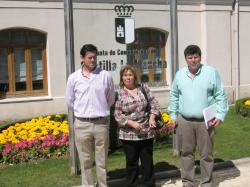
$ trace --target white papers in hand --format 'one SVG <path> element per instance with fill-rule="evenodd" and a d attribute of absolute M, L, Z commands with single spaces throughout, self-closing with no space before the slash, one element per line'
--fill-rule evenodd
<path fill-rule="evenodd" d="M 215 117 L 216 109 L 216 104 L 213 104 L 208 107 L 204 109 L 203 110 L 203 114 L 205 122 L 207 129 L 209 128 L 208 123 L 208 122 L 214 118 Z"/>

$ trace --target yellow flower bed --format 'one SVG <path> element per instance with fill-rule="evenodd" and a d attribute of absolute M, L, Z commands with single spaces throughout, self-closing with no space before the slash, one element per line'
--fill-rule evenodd
<path fill-rule="evenodd" d="M 244 101 L 246 102 L 244 103 L 246 106 L 250 106 L 250 100 L 246 100 L 248 101 Z"/>
<path fill-rule="evenodd" d="M 171 122 L 171 120 L 170 115 L 166 112 L 162 112 L 161 115 L 162 113 L 162 117 L 165 123 L 167 123 Z"/>
<path fill-rule="evenodd" d="M 52 117 L 50 116 L 35 118 L 29 121 L 27 121 L 23 123 L 16 123 L 15 125 L 11 126 L 7 129 L 2 131 L 0 134 L 0 144 L 11 143 L 18 143 L 23 140 L 28 140 L 26 141 L 32 140 L 36 138 L 43 139 L 46 135 L 51 134 L 57 135 L 61 133 L 68 133 L 69 131 L 68 127 L 68 123 L 69 122 L 65 121 L 60 122 L 61 117 L 60 115 L 56 115 L 55 117 L 55 121 L 51 120 Z"/>
<path fill-rule="evenodd" d="M 170 137 L 171 136 L 173 127 L 172 128 L 172 123 L 171 123 L 172 121 L 169 114 L 166 112 L 161 112 L 162 117 L 165 124 L 164 127 L 156 131 L 155 136 L 156 143 L 157 142 L 167 141 Z"/>

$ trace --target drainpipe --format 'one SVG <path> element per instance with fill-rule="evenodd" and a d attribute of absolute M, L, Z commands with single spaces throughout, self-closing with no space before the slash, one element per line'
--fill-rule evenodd
<path fill-rule="evenodd" d="M 74 49 L 74 41 L 73 20 L 73 11 L 72 0 L 64 0 L 64 12 L 65 32 L 65 40 L 66 60 L 66 75 L 68 79 L 69 75 L 75 71 Z M 75 144 L 74 138 L 75 134 L 73 126 L 74 120 L 74 114 L 73 109 L 68 108 L 68 113 L 69 131 L 69 138 L 70 156 L 70 160 L 71 174 L 76 176 L 78 174 L 77 159 L 78 157 Z"/>
<path fill-rule="evenodd" d="M 177 8 L 177 0 L 170 0 L 170 10 L 171 28 L 171 78 L 172 80 L 170 81 L 173 81 L 175 73 L 177 72 L 179 67 L 178 56 L 178 25 Z"/>
<path fill-rule="evenodd" d="M 239 68 L 240 64 L 239 65 L 240 59 L 239 52 L 240 54 L 239 47 L 239 0 L 235 0 L 234 5 L 234 10 L 235 26 L 234 32 L 235 42 L 235 101 L 239 99 L 239 92 L 240 84 L 240 80 L 239 76 L 240 76 Z"/>
<path fill-rule="evenodd" d="M 170 0 L 170 10 L 171 28 L 171 82 L 173 81 L 175 74 L 178 70 L 179 69 L 178 54 L 178 26 L 177 7 L 177 0 Z M 178 138 L 178 128 L 174 130 L 173 137 L 173 153 L 174 155 L 179 157 L 180 155 L 179 145 Z"/>

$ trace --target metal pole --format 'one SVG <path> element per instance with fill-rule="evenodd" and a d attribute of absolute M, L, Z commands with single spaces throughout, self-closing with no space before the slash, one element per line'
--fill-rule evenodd
<path fill-rule="evenodd" d="M 66 56 L 66 73 L 67 79 L 71 73 L 75 71 L 74 49 L 74 40 L 73 21 L 73 15 L 72 0 L 64 0 L 64 10 L 65 30 L 65 36 Z M 70 156 L 70 161 L 71 173 L 72 175 L 76 175 L 78 174 L 77 161 L 77 153 L 74 138 L 74 134 L 75 134 L 73 126 L 74 120 L 74 113 L 72 109 L 68 108 L 68 119 L 70 132 L 69 136 Z"/>
<path fill-rule="evenodd" d="M 239 63 L 240 57 L 239 52 L 239 1 L 237 0 L 235 0 L 235 11 L 234 9 L 235 25 L 235 56 L 236 60 L 234 61 L 236 62 L 235 65 L 235 101 L 239 99 L 240 82 L 240 80 L 239 75 L 240 77 L 239 68 Z"/>
<path fill-rule="evenodd" d="M 170 0 L 170 10 L 171 28 L 171 82 L 173 81 L 175 74 L 178 70 L 179 69 L 178 54 L 178 26 L 177 7 L 177 0 Z M 179 156 L 179 152 L 178 133 L 178 129 L 177 127 L 174 131 L 173 136 L 173 151 L 174 155 Z"/>
<path fill-rule="evenodd" d="M 170 81 L 173 81 L 174 76 L 176 72 L 177 72 L 179 67 L 178 56 L 178 25 L 177 8 L 177 0 L 170 0 L 170 10 L 171 28 L 171 76 L 172 80 Z"/>

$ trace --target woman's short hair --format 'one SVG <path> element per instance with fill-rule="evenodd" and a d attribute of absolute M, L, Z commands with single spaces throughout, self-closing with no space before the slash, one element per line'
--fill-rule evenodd
<path fill-rule="evenodd" d="M 139 82 L 138 84 L 138 80 L 137 75 L 135 71 L 131 65 L 126 65 L 122 67 L 120 71 L 120 82 L 119 84 L 121 88 L 124 87 L 123 79 L 122 78 L 124 74 L 125 73 L 130 70 L 134 76 L 134 85 L 137 86 L 138 86 Z"/>

